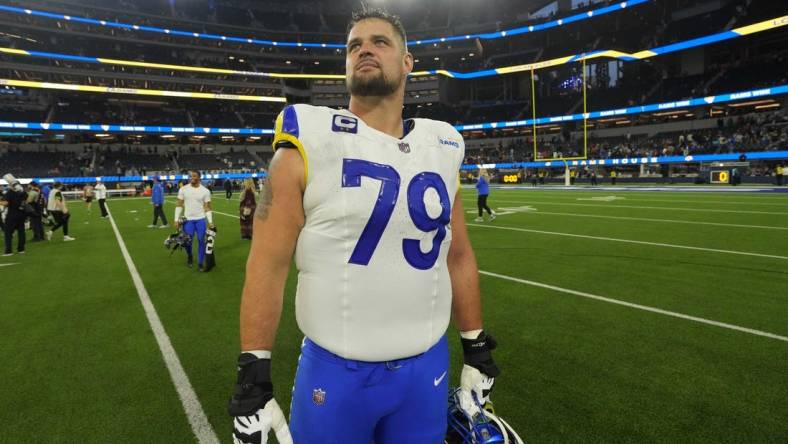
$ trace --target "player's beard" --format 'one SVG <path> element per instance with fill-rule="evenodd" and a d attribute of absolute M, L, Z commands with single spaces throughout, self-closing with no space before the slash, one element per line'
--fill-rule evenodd
<path fill-rule="evenodd" d="M 382 70 L 377 75 L 369 77 L 363 77 L 353 73 L 347 83 L 347 88 L 352 96 L 369 97 L 383 97 L 391 95 L 399 88 L 401 81 L 391 80 L 386 77 Z"/>

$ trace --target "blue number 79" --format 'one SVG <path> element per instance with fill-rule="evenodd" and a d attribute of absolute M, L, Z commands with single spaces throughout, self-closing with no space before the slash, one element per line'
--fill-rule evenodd
<path fill-rule="evenodd" d="M 431 268 L 435 263 L 439 255 L 441 243 L 446 237 L 446 227 L 450 221 L 451 206 L 447 189 L 440 175 L 432 172 L 423 172 L 416 175 L 409 184 L 407 197 L 409 213 L 416 227 L 420 230 L 426 232 L 437 230 L 432 242 L 432 248 L 426 252 L 421 251 L 419 239 L 403 239 L 402 247 L 405 258 L 410 265 L 418 269 L 425 270 Z M 392 166 L 358 159 L 343 159 L 342 187 L 360 187 L 362 176 L 381 181 L 380 191 L 371 215 L 364 228 L 348 262 L 359 265 L 368 265 L 393 213 L 399 193 L 400 176 Z M 442 213 L 436 218 L 431 218 L 427 212 L 424 197 L 428 188 L 434 189 L 438 194 Z"/>

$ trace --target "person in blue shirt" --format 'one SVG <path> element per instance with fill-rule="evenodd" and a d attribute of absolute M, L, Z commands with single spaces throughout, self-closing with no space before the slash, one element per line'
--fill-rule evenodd
<path fill-rule="evenodd" d="M 42 195 L 44 199 L 44 204 L 45 208 L 46 208 L 48 201 L 49 196 L 51 189 L 48 185 L 44 185 L 41 190 Z"/>
<path fill-rule="evenodd" d="M 495 213 L 491 210 L 487 204 L 487 199 L 489 195 L 489 173 L 484 169 L 480 169 L 476 185 L 477 192 L 478 196 L 477 200 L 478 216 L 475 220 L 477 222 L 484 222 L 483 214 L 483 210 L 486 210 L 489 216 L 489 221 L 493 221 L 496 217 Z"/>
<path fill-rule="evenodd" d="M 158 178 L 154 178 L 151 198 L 151 202 L 154 207 L 154 216 L 152 224 L 147 227 L 150 228 L 154 228 L 160 216 L 162 223 L 158 228 L 166 228 L 168 224 L 163 208 L 164 200 L 164 189 Z"/>

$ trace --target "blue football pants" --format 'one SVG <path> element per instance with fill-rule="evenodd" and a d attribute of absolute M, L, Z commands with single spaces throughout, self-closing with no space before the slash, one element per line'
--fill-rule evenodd
<path fill-rule="evenodd" d="M 448 389 L 448 344 L 445 336 L 427 352 L 410 358 L 386 362 L 365 362 L 344 359 L 322 348 L 307 338 L 303 343 L 294 385 L 291 409 L 290 428 L 295 444 L 436 444 L 443 444 L 447 429 Z"/>
<path fill-rule="evenodd" d="M 195 239 L 198 241 L 198 265 L 202 265 L 204 263 L 205 253 L 205 241 L 207 225 L 206 219 L 200 219 L 196 220 L 187 220 L 184 224 L 183 231 L 193 239 L 189 247 L 186 251 L 189 258 L 193 257 L 192 249 Z"/>

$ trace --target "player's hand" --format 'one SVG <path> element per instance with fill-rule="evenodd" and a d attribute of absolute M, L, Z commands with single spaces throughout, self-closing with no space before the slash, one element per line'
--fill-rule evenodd
<path fill-rule="evenodd" d="M 460 407 L 472 416 L 476 414 L 480 408 L 490 401 L 490 394 L 494 385 L 494 380 L 501 372 L 493 360 L 491 351 L 498 345 L 494 338 L 482 331 L 476 339 L 461 339 L 464 357 L 464 365 L 461 373 L 460 394 Z"/>
<path fill-rule="evenodd" d="M 293 444 L 289 429 L 281 409 L 273 397 L 273 389 L 270 376 L 270 359 L 261 359 L 250 353 L 241 353 L 238 362 L 238 376 L 234 394 L 229 403 L 228 411 L 234 418 L 233 442 L 237 444 L 266 444 L 269 431 L 273 430 L 280 444 Z"/>

